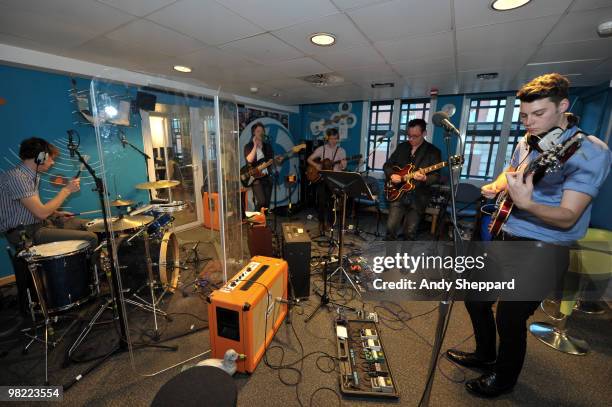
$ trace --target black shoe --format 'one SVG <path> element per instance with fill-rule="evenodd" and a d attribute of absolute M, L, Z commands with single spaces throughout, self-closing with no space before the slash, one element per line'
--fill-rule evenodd
<path fill-rule="evenodd" d="M 474 379 L 467 381 L 465 385 L 467 390 L 472 393 L 482 397 L 493 398 L 509 392 L 514 388 L 515 383 L 502 382 L 495 372 L 491 372 Z"/>
<path fill-rule="evenodd" d="M 495 363 L 494 359 L 489 360 L 480 358 L 474 353 L 470 353 L 457 350 L 453 349 L 449 349 L 446 353 L 447 358 L 455 363 L 465 367 L 472 368 L 477 368 L 488 369 L 492 368 Z"/>

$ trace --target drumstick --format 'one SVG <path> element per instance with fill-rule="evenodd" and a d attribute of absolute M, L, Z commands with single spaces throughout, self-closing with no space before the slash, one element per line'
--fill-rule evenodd
<path fill-rule="evenodd" d="M 73 214 L 73 216 L 85 215 L 87 214 L 98 213 L 102 211 L 100 210 L 90 210 L 92 211 L 78 212 Z"/>

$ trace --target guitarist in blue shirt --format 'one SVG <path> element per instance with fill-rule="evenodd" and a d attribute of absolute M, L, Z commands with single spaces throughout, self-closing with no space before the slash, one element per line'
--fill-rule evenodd
<path fill-rule="evenodd" d="M 253 165 L 257 163 L 274 159 L 274 152 L 271 144 L 264 141 L 265 137 L 265 126 L 260 122 L 255 122 L 251 128 L 252 137 L 250 142 L 245 145 L 244 150 L 244 155 L 247 163 Z M 252 185 L 253 197 L 256 211 L 260 211 L 262 207 L 267 209 L 270 206 L 273 183 L 270 174 L 271 168 L 267 168 L 262 171 L 254 181 Z"/>
<path fill-rule="evenodd" d="M 567 270 L 569 262 L 569 246 L 586 234 L 590 219 L 592 202 L 609 173 L 612 157 L 607 145 L 594 136 L 586 136 L 578 150 L 565 163 L 559 171 L 546 175 L 534 186 L 533 174 L 524 177 L 524 164 L 532 161 L 541 153 L 537 150 L 548 151 L 552 141 L 545 136 L 538 140 L 538 135 L 550 135 L 556 126 L 562 130 L 560 136 L 556 136 L 553 144 L 560 144 L 571 138 L 579 131 L 566 114 L 570 104 L 568 97 L 569 80 L 561 75 L 553 73 L 537 77 L 522 87 L 516 95 L 521 102 L 520 118 L 527 131 L 526 137 L 518 143 L 509 167 L 497 180 L 482 187 L 484 197 L 493 198 L 498 192 L 507 191 L 515 205 L 496 239 L 507 241 L 533 241 L 533 248 L 523 256 L 511 255 L 513 248 L 510 242 L 496 255 L 498 268 L 494 271 L 500 275 L 521 276 L 521 271 L 536 273 L 540 281 L 548 281 L 547 277 L 561 275 Z M 475 332 L 476 348 L 475 352 L 465 352 L 454 349 L 447 350 L 447 358 L 462 366 L 485 369 L 486 374 L 466 382 L 467 390 L 479 396 L 495 397 L 512 390 L 521 372 L 526 352 L 527 321 L 539 305 L 542 299 L 535 301 L 520 301 L 498 300 L 495 318 L 492 309 L 493 301 L 464 301 Z M 499 346 L 496 346 L 496 330 L 499 337 Z"/>

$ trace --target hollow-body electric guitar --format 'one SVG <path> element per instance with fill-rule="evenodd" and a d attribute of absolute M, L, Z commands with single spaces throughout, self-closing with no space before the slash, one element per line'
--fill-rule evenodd
<path fill-rule="evenodd" d="M 523 174 L 523 183 L 529 174 L 533 174 L 533 183 L 534 185 L 548 173 L 559 170 L 565 162 L 571 158 L 574 153 L 578 150 L 585 136 L 583 132 L 578 132 L 563 143 L 553 146 L 528 163 Z M 500 233 L 502 227 L 508 219 L 513 208 L 514 204 L 506 189 L 498 194 L 496 204 L 496 209 L 492 216 L 489 226 L 489 230 L 492 235 L 496 235 Z"/>
<path fill-rule="evenodd" d="M 306 177 L 309 182 L 314 183 L 318 182 L 321 178 L 318 168 L 312 165 L 309 165 L 306 170 Z M 334 161 L 328 158 L 321 161 L 319 157 L 318 160 L 322 167 L 322 170 L 332 170 L 335 165 L 339 164 L 342 160 L 338 160 Z M 347 163 L 350 162 L 359 160 L 363 157 L 360 153 L 346 158 Z"/>
<path fill-rule="evenodd" d="M 386 181 L 384 188 L 386 199 L 391 202 L 398 200 L 405 193 L 413 190 L 416 186 L 414 183 L 414 175 L 419 172 L 426 174 L 444 167 L 448 164 L 447 160 L 434 165 L 416 170 L 414 164 L 409 164 L 401 168 L 397 166 L 394 166 L 392 175 L 399 175 L 402 180 L 398 183 L 393 183 L 390 178 Z M 463 164 L 463 156 L 452 156 L 450 160 L 453 167 Z"/>

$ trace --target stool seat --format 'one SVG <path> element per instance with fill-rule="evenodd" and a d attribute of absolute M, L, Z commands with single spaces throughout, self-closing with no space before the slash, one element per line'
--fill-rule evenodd
<path fill-rule="evenodd" d="M 180 373 L 174 377 L 162 386 L 157 393 L 151 405 L 153 407 L 179 406 L 184 407 L 208 407 L 234 407 L 237 403 L 237 387 L 232 377 L 221 369 L 209 366 L 196 366 Z"/>

